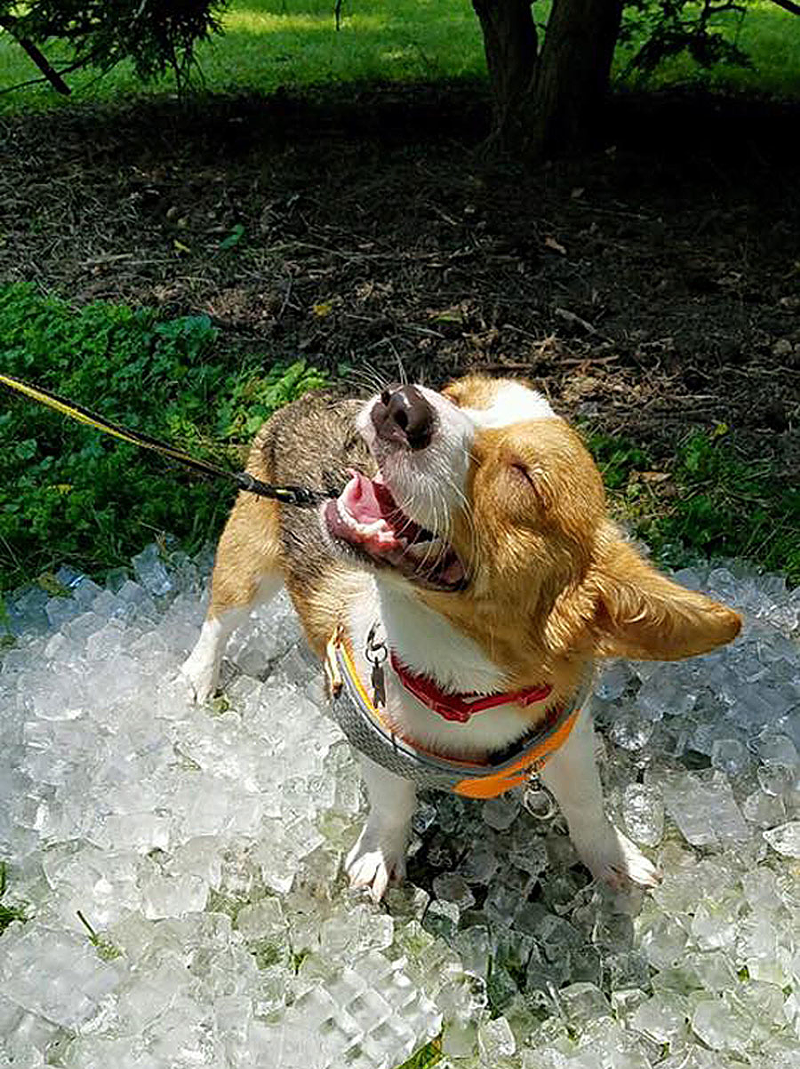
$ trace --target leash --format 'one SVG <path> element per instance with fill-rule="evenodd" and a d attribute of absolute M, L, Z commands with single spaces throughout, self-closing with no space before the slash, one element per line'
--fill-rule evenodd
<path fill-rule="evenodd" d="M 331 493 L 293 485 L 279 486 L 264 483 L 245 471 L 233 472 L 206 461 L 199 460 L 169 444 L 161 442 L 147 435 L 123 427 L 107 420 L 83 406 L 70 402 L 51 391 L 32 385 L 12 376 L 0 373 L 0 384 L 79 422 L 129 443 L 155 452 L 199 473 L 232 480 L 240 490 L 302 508 L 312 507 L 331 497 Z"/>

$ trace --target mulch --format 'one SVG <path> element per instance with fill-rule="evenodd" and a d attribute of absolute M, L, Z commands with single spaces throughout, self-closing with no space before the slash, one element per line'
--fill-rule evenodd
<path fill-rule="evenodd" d="M 110 110 L 85 105 L 38 116 L 0 118 L 0 281 L 29 280 L 78 304 L 102 298 L 158 306 L 169 314 L 209 314 L 221 329 L 220 350 L 232 363 L 254 352 L 268 362 L 305 357 L 350 377 L 359 388 L 403 374 L 435 383 L 475 367 L 529 376 L 565 412 L 645 444 L 657 460 L 693 429 L 726 422 L 745 454 L 772 457 L 787 474 L 800 469 L 796 430 L 800 413 L 800 171 L 798 106 L 675 95 L 615 101 L 601 148 L 586 156 L 532 169 L 484 154 L 488 110 L 481 86 L 440 85 L 332 90 L 323 96 L 217 97 L 182 106 L 170 99 L 140 101 Z"/>

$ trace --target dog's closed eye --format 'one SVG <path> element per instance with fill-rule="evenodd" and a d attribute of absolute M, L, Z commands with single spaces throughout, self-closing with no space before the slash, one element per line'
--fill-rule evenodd
<path fill-rule="evenodd" d="M 523 493 L 529 498 L 534 497 L 537 506 L 541 508 L 548 507 L 547 481 L 541 466 L 527 463 L 519 458 L 514 458 L 509 461 L 508 469 L 513 479 L 516 489 Z"/>

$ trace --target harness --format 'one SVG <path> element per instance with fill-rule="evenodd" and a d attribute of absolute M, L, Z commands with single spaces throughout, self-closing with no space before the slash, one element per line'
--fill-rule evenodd
<path fill-rule="evenodd" d="M 433 753 L 396 734 L 382 716 L 358 675 L 350 647 L 340 625 L 328 642 L 325 664 L 333 717 L 355 749 L 388 770 L 425 788 L 435 788 L 468 797 L 485 799 L 499 796 L 514 787 L 531 782 L 570 735 L 589 690 L 588 682 L 582 686 L 575 697 L 563 707 L 552 710 L 544 723 L 495 761 L 477 762 L 459 760 Z"/>

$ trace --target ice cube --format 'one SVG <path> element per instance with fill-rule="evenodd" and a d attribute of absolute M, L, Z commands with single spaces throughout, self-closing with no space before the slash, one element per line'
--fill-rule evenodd
<path fill-rule="evenodd" d="M 171 876 L 152 873 L 142 881 L 143 908 L 144 916 L 150 919 L 170 917 L 179 917 L 187 913 L 199 911 L 205 908 L 208 895 L 208 886 L 200 876 L 190 875 Z"/>
<path fill-rule="evenodd" d="M 469 884 L 480 886 L 486 886 L 491 880 L 499 865 L 499 859 L 494 851 L 478 843 L 469 850 L 458 871 Z"/>
<path fill-rule="evenodd" d="M 750 833 L 734 798 L 729 782 L 720 772 L 709 778 L 687 773 L 664 782 L 663 791 L 667 810 L 689 842 L 697 846 L 713 845 L 728 841 L 733 842 L 747 841 Z"/>
<path fill-rule="evenodd" d="M 732 778 L 743 774 L 748 771 L 751 761 L 750 753 L 745 745 L 740 739 L 734 738 L 715 739 L 711 747 L 711 766 Z"/>
<path fill-rule="evenodd" d="M 608 999 L 598 987 L 591 983 L 575 983 L 561 989 L 558 993 L 558 1001 L 566 1018 L 576 1029 L 584 1027 L 590 1020 L 599 1017 L 610 1016 L 611 1008 Z"/>
<path fill-rule="evenodd" d="M 636 711 L 621 711 L 614 719 L 609 732 L 612 741 L 623 749 L 633 751 L 640 750 L 646 745 L 653 734 L 654 726 L 653 720 L 644 719 Z"/>
<path fill-rule="evenodd" d="M 123 971 L 118 964 L 103 962 L 90 942 L 76 933 L 49 928 L 31 921 L 26 927 L 4 935 L 4 953 L 0 960 L 0 983 L 4 996 L 26 1010 L 64 1028 L 75 1028 L 92 1017 L 105 996 L 116 988 Z"/>
<path fill-rule="evenodd" d="M 488 970 L 491 946 L 488 928 L 482 925 L 475 925 L 464 929 L 456 934 L 454 940 L 454 945 L 458 952 L 465 971 L 472 973 L 477 976 L 485 976 Z"/>
<path fill-rule="evenodd" d="M 598 698 L 604 701 L 614 701 L 621 697 L 632 676 L 630 668 L 624 661 L 612 661 L 605 667 L 595 686 L 594 691 Z"/>
<path fill-rule="evenodd" d="M 757 776 L 759 785 L 764 792 L 775 797 L 783 797 L 791 794 L 798 780 L 798 770 L 796 765 L 787 765 L 769 761 L 758 767 Z"/>
<path fill-rule="evenodd" d="M 453 903 L 462 911 L 470 908 L 475 902 L 475 897 L 465 879 L 456 873 L 444 873 L 434 878 L 433 883 L 434 893 L 438 899 Z"/>
<path fill-rule="evenodd" d="M 423 922 L 426 929 L 433 934 L 451 941 L 458 926 L 461 911 L 455 902 L 436 899 L 430 903 Z"/>
<path fill-rule="evenodd" d="M 481 812 L 484 821 L 491 827 L 499 831 L 507 831 L 518 817 L 520 810 L 520 799 L 515 793 L 509 793 L 489 799 L 483 803 Z"/>
<path fill-rule="evenodd" d="M 168 594 L 174 587 L 160 554 L 158 547 L 154 544 L 150 544 L 139 554 L 133 558 L 132 563 L 136 577 L 140 584 L 151 594 L 158 597 Z"/>
<path fill-rule="evenodd" d="M 758 827 L 765 828 L 772 827 L 783 822 L 786 816 L 786 809 L 782 797 L 771 795 L 759 789 L 748 795 L 742 802 L 742 812 L 746 819 Z"/>
<path fill-rule="evenodd" d="M 626 831 L 634 841 L 649 846 L 657 846 L 663 834 L 664 822 L 664 804 L 659 794 L 654 788 L 641 784 L 629 784 L 624 790 L 622 815 Z"/>
<path fill-rule="evenodd" d="M 800 858 L 800 820 L 794 820 L 763 832 L 763 837 L 778 854 L 795 859 Z"/>
<path fill-rule="evenodd" d="M 743 1053 L 749 1044 L 753 1031 L 753 1023 L 724 996 L 720 998 L 704 998 L 696 1005 L 691 1021 L 691 1027 L 698 1037 L 713 1050 L 720 1051 L 728 1050 Z"/>
<path fill-rule="evenodd" d="M 508 1020 L 502 1016 L 479 1024 L 477 1036 L 479 1052 L 486 1065 L 492 1067 L 498 1064 L 500 1059 L 510 1057 L 516 1053 L 516 1042 Z"/>

